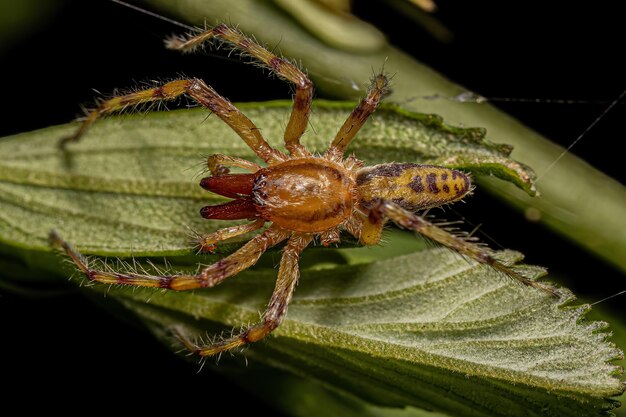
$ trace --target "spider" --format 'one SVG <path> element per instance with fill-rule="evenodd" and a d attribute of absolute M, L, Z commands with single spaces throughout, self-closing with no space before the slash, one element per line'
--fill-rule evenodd
<path fill-rule="evenodd" d="M 285 241 L 274 291 L 260 322 L 233 336 L 205 345 L 193 342 L 183 335 L 179 336 L 188 349 L 201 356 L 209 356 L 261 340 L 278 327 L 285 316 L 299 277 L 298 261 L 300 253 L 315 240 L 326 246 L 339 241 L 341 230 L 351 234 L 363 245 L 379 244 L 384 225 L 389 219 L 401 227 L 412 230 L 480 263 L 488 265 L 526 285 L 538 288 L 554 295 L 557 291 L 550 286 L 530 280 L 496 259 L 489 249 L 443 229 L 414 212 L 457 202 L 473 190 L 469 176 L 459 171 L 443 167 L 410 163 L 389 163 L 366 167 L 354 156 L 343 157 L 345 150 L 389 90 L 387 77 L 382 73 L 374 76 L 367 93 L 343 124 L 323 155 L 314 155 L 299 141 L 308 124 L 313 94 L 313 84 L 299 68 L 287 60 L 274 54 L 234 28 L 221 24 L 202 32 L 166 39 L 166 48 L 189 52 L 211 40 L 218 39 L 252 57 L 279 77 L 295 86 L 294 104 L 284 134 L 285 145 L 289 155 L 271 147 L 254 124 L 232 104 L 200 79 L 193 78 L 170 81 L 160 86 L 110 98 L 89 113 L 74 135 L 62 140 L 62 145 L 77 141 L 99 117 L 137 104 L 170 100 L 185 95 L 206 107 L 231 127 L 265 163 L 265 167 L 244 159 L 222 155 L 209 155 L 207 163 L 211 175 L 202 179 L 199 184 L 205 189 L 231 199 L 228 203 L 203 207 L 199 213 L 206 219 L 251 219 L 250 223 L 221 229 L 197 239 L 200 252 L 212 252 L 218 242 L 269 226 L 232 254 L 210 265 L 202 267 L 196 274 L 176 274 L 157 276 L 138 273 L 92 269 L 86 259 L 55 232 L 51 233 L 51 243 L 62 248 L 88 280 L 103 283 L 161 288 L 179 291 L 212 287 L 254 265 L 267 249 Z M 228 167 L 238 167 L 250 172 L 231 174 Z"/>

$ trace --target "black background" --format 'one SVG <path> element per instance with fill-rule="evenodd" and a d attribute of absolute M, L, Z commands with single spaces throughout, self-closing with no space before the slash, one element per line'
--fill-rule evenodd
<path fill-rule="evenodd" d="M 389 7 L 377 1 L 356 1 L 355 12 L 384 30 L 392 42 L 459 83 L 487 97 L 599 100 L 606 104 L 555 105 L 551 104 L 495 103 L 556 142 L 569 145 L 626 86 L 623 66 L 617 62 L 624 52 L 624 27 L 618 11 L 595 6 L 588 8 L 555 2 L 471 2 L 439 1 L 438 17 L 456 36 L 451 44 L 440 44 Z M 196 374 L 196 367 L 178 360 L 145 333 L 116 320 L 80 296 L 33 300 L 3 293 L 0 302 L 3 331 L 1 374 L 4 381 L 15 381 L 16 392 L 36 394 L 39 401 L 21 404 L 24 408 L 43 406 L 76 409 L 75 396 L 89 399 L 102 410 L 115 410 L 120 404 L 117 398 L 128 398 L 143 411 L 161 410 L 165 403 L 182 411 L 193 407 L 211 412 L 216 400 L 243 413 L 255 413 L 267 406 L 257 400 L 240 401 L 249 395 L 213 373 Z M 201 77 L 234 102 L 289 98 L 290 87 L 234 60 L 205 56 L 180 56 L 162 49 L 162 35 L 178 31 L 176 27 L 103 0 L 99 1 L 65 1 L 53 19 L 41 25 L 2 56 L 3 94 L 7 117 L 0 124 L 0 136 L 68 122 L 78 114 L 80 103 L 91 103 L 94 95 L 92 88 L 107 93 L 136 81 L 171 78 L 179 73 Z M 567 285 L 592 300 L 623 290 L 623 275 L 537 225 L 527 223 L 519 213 L 509 211 L 479 190 L 461 212 L 504 246 L 524 251 L 529 262 L 548 266 L 556 275 L 568 277 Z M 619 104 L 572 152 L 623 182 L 623 151 L 617 150 L 625 138 L 621 125 L 626 107 Z M 70 381 L 67 386 L 58 384 L 60 376 Z M 620 301 L 605 304 L 617 309 Z M 112 387 L 105 380 L 117 381 Z"/>

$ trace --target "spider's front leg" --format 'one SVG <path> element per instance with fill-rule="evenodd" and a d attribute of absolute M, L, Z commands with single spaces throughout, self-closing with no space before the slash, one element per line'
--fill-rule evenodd
<path fill-rule="evenodd" d="M 382 229 L 386 220 L 390 219 L 399 226 L 414 231 L 482 264 L 488 265 L 525 285 L 539 289 L 548 293 L 553 296 L 558 298 L 559 294 L 557 289 L 549 285 L 534 281 L 525 277 L 518 272 L 494 258 L 490 249 L 459 237 L 443 229 L 421 217 L 389 201 L 379 200 L 370 210 L 363 224 L 360 238 L 362 243 L 369 245 L 377 243 L 380 239 Z"/>
<path fill-rule="evenodd" d="M 373 78 L 370 86 L 366 95 L 352 112 L 340 129 L 331 143 L 326 153 L 326 157 L 336 161 L 341 161 L 344 153 L 351 142 L 370 116 L 374 113 L 381 101 L 389 92 L 389 80 L 382 72 Z"/>
<path fill-rule="evenodd" d="M 172 81 L 157 87 L 138 91 L 128 94 L 115 97 L 104 101 L 94 110 L 90 112 L 74 134 L 61 140 L 60 145 L 63 149 L 68 143 L 79 141 L 93 123 L 102 116 L 114 113 L 130 107 L 145 103 L 167 101 L 173 100 L 181 96 L 186 95 L 211 111 L 232 128 L 259 157 L 268 163 L 284 161 L 286 157 L 280 152 L 272 148 L 265 140 L 256 126 L 228 100 L 220 95 L 211 87 L 198 78 L 191 78 Z"/>
<path fill-rule="evenodd" d="M 192 51 L 205 43 L 217 38 L 226 42 L 259 61 L 272 71 L 280 78 L 293 84 L 296 89 L 293 108 L 284 134 L 285 146 L 292 155 L 300 157 L 311 156 L 310 152 L 300 143 L 300 139 L 307 127 L 310 114 L 313 95 L 313 84 L 303 72 L 289 61 L 274 54 L 237 30 L 224 24 L 221 24 L 195 35 L 178 36 L 167 39 L 165 44 L 167 48 L 185 52 Z"/>
<path fill-rule="evenodd" d="M 188 94 L 193 85 L 193 80 L 186 80 L 182 79 L 169 82 L 157 87 L 137 91 L 127 94 L 116 96 L 106 100 L 101 101 L 96 109 L 90 111 L 77 130 L 70 136 L 66 137 L 61 140 L 60 145 L 63 149 L 69 142 L 78 142 L 82 137 L 99 117 L 123 110 L 130 106 L 135 106 L 146 103 L 174 100 L 184 94 Z"/>
<path fill-rule="evenodd" d="M 278 276 L 274 291 L 267 308 L 262 317 L 262 321 L 250 327 L 238 335 L 207 345 L 197 345 L 181 333 L 177 335 L 189 350 L 201 356 L 210 356 L 238 347 L 261 340 L 279 326 L 286 314 L 288 305 L 293 295 L 299 276 L 298 262 L 300 253 L 306 248 L 313 239 L 312 235 L 294 234 L 290 239 L 284 249 L 279 268 Z"/>
<path fill-rule="evenodd" d="M 88 280 L 102 283 L 170 289 L 178 291 L 212 287 L 248 268 L 255 264 L 263 253 L 269 248 L 288 238 L 290 233 L 277 228 L 269 228 L 263 233 L 253 238 L 234 253 L 210 265 L 204 267 L 196 274 L 178 274 L 155 276 L 130 271 L 118 272 L 92 268 L 88 260 L 55 232 L 51 232 L 50 237 L 51 243 L 56 246 L 62 248 Z"/>

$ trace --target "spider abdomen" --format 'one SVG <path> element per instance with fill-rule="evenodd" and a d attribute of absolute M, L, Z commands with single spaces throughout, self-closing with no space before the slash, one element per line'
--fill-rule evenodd
<path fill-rule="evenodd" d="M 320 158 L 297 158 L 257 171 L 253 188 L 253 200 L 260 215 L 264 219 L 272 222 L 283 228 L 300 232 L 321 232 L 337 226 L 345 221 L 352 213 L 354 202 L 354 182 L 349 172 L 342 165 Z"/>
<path fill-rule="evenodd" d="M 471 191 L 471 182 L 469 177 L 460 171 L 438 166 L 409 163 L 389 163 L 363 168 L 358 172 L 356 182 L 361 206 L 368 208 L 381 199 L 393 202 L 408 210 L 415 211 L 439 206 L 460 200 Z"/>

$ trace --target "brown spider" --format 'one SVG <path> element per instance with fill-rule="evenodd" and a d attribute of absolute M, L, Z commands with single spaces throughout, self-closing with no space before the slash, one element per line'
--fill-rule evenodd
<path fill-rule="evenodd" d="M 243 159 L 214 154 L 207 159 L 211 175 L 201 180 L 200 185 L 207 190 L 234 199 L 224 204 L 203 207 L 199 213 L 206 219 L 252 219 L 251 223 L 224 228 L 198 239 L 200 251 L 213 251 L 216 243 L 261 228 L 269 221 L 270 226 L 234 253 L 209 266 L 204 267 L 196 274 L 180 274 L 157 276 L 128 272 L 116 272 L 92 269 L 83 256 L 54 232 L 50 235 L 53 243 L 62 247 L 83 274 L 91 281 L 106 283 L 183 290 L 212 287 L 252 266 L 268 248 L 286 240 L 274 291 L 261 322 L 232 337 L 205 346 L 197 345 L 184 337 L 180 338 L 191 351 L 202 356 L 208 356 L 263 339 L 282 322 L 299 278 L 298 260 L 300 253 L 316 238 L 325 246 L 340 240 L 340 231 L 345 230 L 365 245 L 379 244 L 384 223 L 390 219 L 399 226 L 415 231 L 478 262 L 489 265 L 524 284 L 557 294 L 552 287 L 529 280 L 513 269 L 495 259 L 489 249 L 450 233 L 413 212 L 458 201 L 470 193 L 472 186 L 467 174 L 448 168 L 410 163 L 390 163 L 367 167 L 353 156 L 343 157 L 345 150 L 388 91 L 388 79 L 382 74 L 375 76 L 367 94 L 342 126 L 323 156 L 315 156 L 298 141 L 307 127 L 313 94 L 313 85 L 304 73 L 289 61 L 275 55 L 238 31 L 223 24 L 193 36 L 171 38 L 166 41 L 167 48 L 189 51 L 216 37 L 255 58 L 281 78 L 294 84 L 296 89 L 293 108 L 284 136 L 287 155 L 270 147 L 254 124 L 226 99 L 199 79 L 183 79 L 106 100 L 90 113 L 74 135 L 63 140 L 62 144 L 78 140 L 98 117 L 141 103 L 170 100 L 185 94 L 209 109 L 230 126 L 268 166 L 264 167 Z M 248 174 L 230 174 L 227 166 L 239 167 L 252 172 Z"/>

